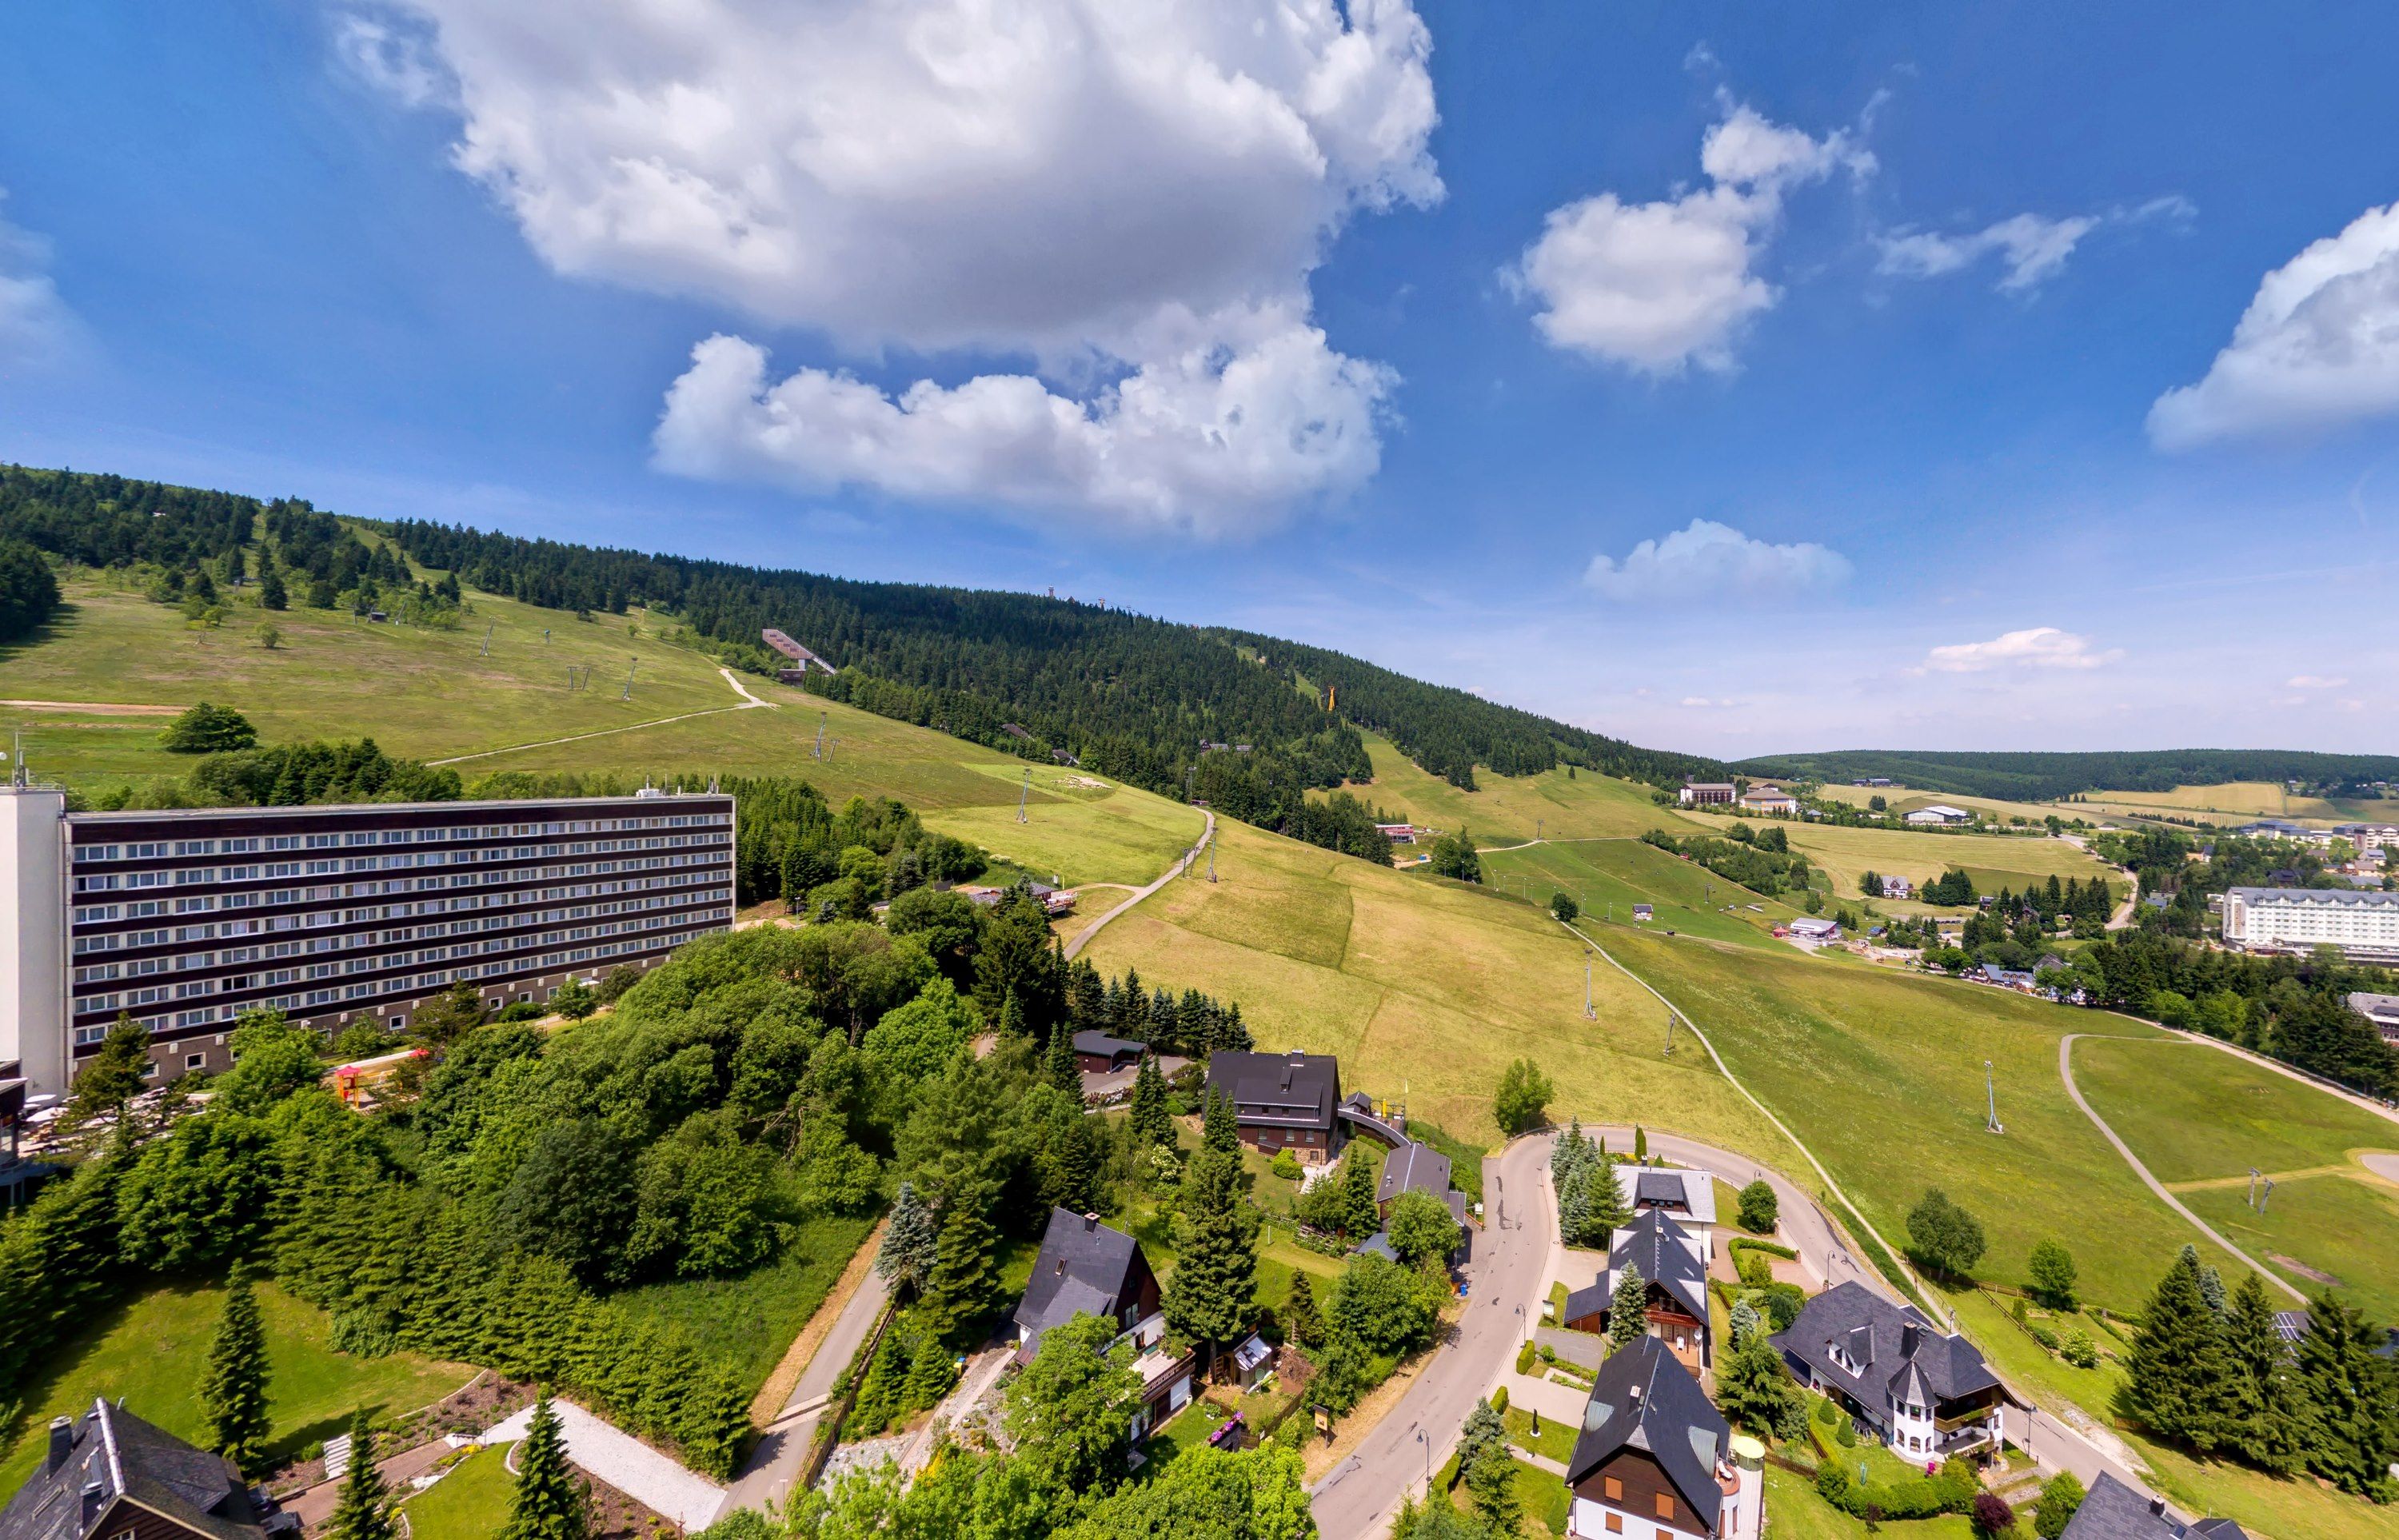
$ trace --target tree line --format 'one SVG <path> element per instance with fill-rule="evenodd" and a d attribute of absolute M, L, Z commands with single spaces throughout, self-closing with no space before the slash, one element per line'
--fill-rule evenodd
<path fill-rule="evenodd" d="M 2175 750 L 1939 752 L 1864 750 L 1767 756 L 1742 762 L 1736 768 L 1754 775 L 1838 783 L 1883 777 L 1901 786 L 1950 794 L 2022 801 L 2053 801 L 2105 790 L 2154 791 L 2248 781 L 2290 783 L 2323 795 L 2374 794 L 2370 783 L 2399 778 L 2399 756 L 2339 754 L 2288 750 Z"/>

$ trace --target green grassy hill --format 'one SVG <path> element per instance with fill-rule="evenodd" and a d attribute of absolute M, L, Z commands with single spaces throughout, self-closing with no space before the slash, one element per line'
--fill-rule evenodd
<path fill-rule="evenodd" d="M 1536 838 L 1579 839 L 1634 836 L 1659 826 L 1681 829 L 1685 822 L 1677 814 L 1654 804 L 1648 785 L 1582 770 L 1570 776 L 1564 767 L 1531 776 L 1508 777 L 1477 767 L 1478 790 L 1469 792 L 1424 771 L 1386 740 L 1369 735 L 1365 741 L 1374 770 L 1374 780 L 1349 787 L 1356 796 L 1419 826 L 1449 831 L 1470 831 L 1478 845 L 1488 846 L 1519 843 Z"/>

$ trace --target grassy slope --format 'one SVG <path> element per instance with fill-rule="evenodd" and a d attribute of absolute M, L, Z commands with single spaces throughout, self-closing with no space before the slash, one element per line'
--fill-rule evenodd
<path fill-rule="evenodd" d="M 104 1395 L 179 1437 L 197 1440 L 207 1436 L 197 1392 L 223 1306 L 224 1290 L 213 1285 L 160 1286 L 101 1315 L 85 1332 L 62 1345 L 34 1382 L 0 1392 L 23 1403 L 10 1450 L 0 1463 L 0 1492 L 14 1493 L 38 1463 L 47 1425 L 53 1416 L 77 1414 Z M 329 1318 L 268 1283 L 257 1288 L 268 1345 L 273 1454 L 280 1459 L 342 1430 L 359 1406 L 398 1414 L 439 1399 L 467 1382 L 473 1371 L 401 1353 L 367 1360 L 340 1353 L 331 1346 Z"/>
<path fill-rule="evenodd" d="M 2093 802 L 2214 817 L 2225 822 L 2243 821 L 2252 817 L 2273 817 L 2315 823 L 2344 821 L 2392 821 L 2399 818 L 2399 799 L 2328 799 L 2293 794 L 2272 782 L 2238 782 L 2202 786 L 2181 786 L 2166 791 L 2104 791 L 2092 793 Z"/>
<path fill-rule="evenodd" d="M 1836 968 L 1813 959 L 1638 934 L 1620 927 L 1605 935 L 1611 952 L 1696 1019 L 1738 1076 L 1790 1123 L 1886 1237 L 1904 1245 L 1905 1214 L 1928 1186 L 1938 1185 L 1981 1219 L 1990 1244 L 1978 1270 L 1986 1277 L 2024 1281 L 2031 1244 L 2048 1236 L 2080 1242 L 2084 1290 L 2092 1299 L 2124 1311 L 2137 1308 L 2169 1253 L 2191 1236 L 2189 1227 L 2153 1198 L 2067 1097 L 2056 1071 L 2056 1039 L 2069 1030 L 2149 1036 L 2152 1028 L 1995 991 L 1858 967 Z M 1984 1060 L 1996 1066 L 2004 1136 L 1985 1131 Z"/>
<path fill-rule="evenodd" d="M 1700 867 L 1637 840 L 1609 839 L 1543 843 L 1520 849 L 1486 853 L 1483 858 L 1486 884 L 1525 894 L 1533 904 L 1545 907 L 1556 891 L 1569 892 L 1587 913 L 1607 921 L 1629 921 L 1633 902 L 1652 903 L 1656 927 L 1740 944 L 1777 947 L 1769 925 L 1798 913 L 1788 905 L 1737 887 Z M 1764 912 L 1751 912 L 1749 903 L 1758 903 Z M 1728 902 L 1737 903 L 1734 913 L 1724 912 Z"/>
<path fill-rule="evenodd" d="M 1593 974 L 1599 1020 L 1582 1018 L 1584 949 L 1530 906 L 1454 885 L 1429 882 L 1235 825 L 1220 823 L 1219 883 L 1179 881 L 1102 933 L 1089 952 L 1105 970 L 1133 965 L 1148 977 L 1200 979 L 1240 1001 L 1261 1046 L 1339 1052 L 1347 1085 L 1407 1099 L 1414 1111 L 1471 1139 L 1494 1136 L 1490 1098 L 1503 1066 L 1518 1056 L 1532 1056 L 1558 1083 L 1554 1109 L 1590 1118 L 1665 1124 L 1789 1168 L 1799 1159 L 1709 1066 L 1687 1052 L 1661 1061 L 1662 1011 L 1653 1001 L 1603 966 Z"/>
<path fill-rule="evenodd" d="M 797 1228 L 779 1257 L 738 1277 L 682 1280 L 642 1286 L 614 1297 L 639 1317 L 680 1331 L 697 1349 L 737 1371 L 746 1391 L 755 1391 L 816 1310 L 873 1226 L 872 1218 L 826 1217 L 809 1220 Z"/>
<path fill-rule="evenodd" d="M 2112 889 L 2121 893 L 2123 880 L 2093 856 L 2061 840 L 2040 837 L 1959 834 L 1795 824 L 1786 827 L 1791 844 L 1831 875 L 1837 897 L 1856 897 L 1859 879 L 1866 870 L 1929 880 L 1953 865 L 1964 868 L 1974 876 L 1979 890 L 1996 891 L 2001 885 L 2021 891 L 2030 883 L 2053 875 L 2088 879 L 2094 875 L 2109 876 Z M 1732 819 L 1711 818 L 1710 823 L 1728 826 Z"/>
<path fill-rule="evenodd" d="M 1355 796 L 1417 824 L 1448 831 L 1469 830 L 1479 845 L 1500 845 L 1532 840 L 1537 832 L 1552 838 L 1635 837 L 1650 829 L 1663 826 L 1687 831 L 1679 815 L 1654 805 L 1648 786 L 1581 771 L 1570 779 L 1563 768 L 1534 777 L 1510 777 L 1477 770 L 1479 790 L 1469 793 L 1426 773 L 1387 741 L 1369 735 L 1365 739 L 1376 776 L 1371 783 L 1351 785 Z"/>
<path fill-rule="evenodd" d="M 515 1479 L 507 1469 L 506 1459 L 511 1445 L 475 1450 L 438 1483 L 401 1505 L 408 1520 L 410 1540 L 489 1540 L 506 1523 Z"/>

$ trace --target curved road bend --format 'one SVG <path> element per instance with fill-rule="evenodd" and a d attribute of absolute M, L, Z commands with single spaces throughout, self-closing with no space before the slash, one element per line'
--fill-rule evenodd
<path fill-rule="evenodd" d="M 2303 1305 L 2309 1303 L 2305 1294 L 2244 1252 L 2179 1201 L 2145 1166 L 2102 1117 L 2090 1105 L 2079 1089 L 2070 1065 L 2072 1045 L 2083 1037 L 2100 1034 L 2065 1033 L 2059 1047 L 2059 1072 L 2069 1097 L 2147 1186 L 2161 1200 L 2215 1243 Z"/>
<path fill-rule="evenodd" d="M 1112 921 L 1153 894 L 1187 870 L 1206 848 L 1215 831 L 1215 819 L 1212 810 L 1201 809 L 1206 823 L 1200 840 L 1159 877 L 1137 890 L 1107 911 L 1065 944 L 1064 954 L 1070 960 L 1077 956 L 1090 940 Z"/>
<path fill-rule="evenodd" d="M 1520 1139 L 1484 1162 L 1485 1225 L 1473 1238 L 1474 1253 L 1465 1271 L 1471 1288 L 1466 1305 L 1444 1344 L 1438 1347 L 1414 1383 L 1353 1452 L 1312 1486 L 1313 1512 L 1322 1540 L 1361 1540 L 1384 1533 L 1403 1496 L 1422 1491 L 1430 1473 L 1446 1461 L 1471 1410 L 1511 1370 L 1514 1353 L 1538 1317 L 1557 1219 L 1546 1182 L 1549 1139 Z"/>

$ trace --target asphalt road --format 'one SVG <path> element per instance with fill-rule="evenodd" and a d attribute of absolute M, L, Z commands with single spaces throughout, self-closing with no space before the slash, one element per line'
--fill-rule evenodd
<path fill-rule="evenodd" d="M 880 1274 L 870 1270 L 806 1364 L 782 1411 L 763 1435 L 725 1496 L 720 1514 L 745 1507 L 764 1512 L 768 1503 L 784 1503 L 813 1443 L 822 1409 L 834 1385 L 866 1340 L 889 1296 L 888 1286 Z"/>
<path fill-rule="evenodd" d="M 1402 1398 L 1356 1450 L 1312 1488 L 1313 1510 L 1321 1540 L 1361 1540 L 1383 1533 L 1403 1495 L 1422 1491 L 1430 1473 L 1446 1461 L 1469 1413 L 1509 1371 L 1530 1317 L 1536 1322 L 1557 1218 L 1544 1181 L 1549 1141 L 1521 1139 L 1484 1163 L 1486 1225 L 1474 1238 L 1474 1258 L 1466 1270 L 1471 1293 L 1452 1332 Z"/>
<path fill-rule="evenodd" d="M 1159 877 L 1118 903 L 1069 940 L 1064 949 L 1064 955 L 1071 960 L 1108 924 L 1185 872 L 1205 850 L 1215 831 L 1215 820 L 1213 812 L 1202 809 L 1206 823 L 1200 840 Z"/>

